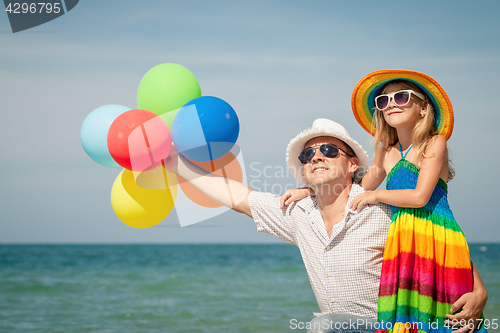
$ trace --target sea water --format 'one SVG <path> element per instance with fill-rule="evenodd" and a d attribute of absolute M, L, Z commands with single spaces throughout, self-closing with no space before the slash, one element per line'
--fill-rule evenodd
<path fill-rule="evenodd" d="M 319 311 L 297 248 L 288 244 L 266 245 L 0 245 L 0 332 L 218 332 L 293 332 L 291 323 L 305 323 L 313 319 L 313 312 Z M 489 300 L 485 312 L 487 319 L 500 318 L 500 244 L 471 244 L 471 257 L 479 270 L 489 293 Z"/>

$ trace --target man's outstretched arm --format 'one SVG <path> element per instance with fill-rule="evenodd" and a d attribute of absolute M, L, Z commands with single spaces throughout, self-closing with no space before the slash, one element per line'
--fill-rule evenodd
<path fill-rule="evenodd" d="M 251 217 L 252 216 L 248 201 L 248 194 L 253 191 L 243 184 L 237 181 L 212 174 L 195 165 L 180 155 L 173 146 L 172 151 L 169 158 L 164 163 L 165 167 L 168 171 L 176 173 L 206 195 L 221 204 L 238 212 L 243 213 Z"/>

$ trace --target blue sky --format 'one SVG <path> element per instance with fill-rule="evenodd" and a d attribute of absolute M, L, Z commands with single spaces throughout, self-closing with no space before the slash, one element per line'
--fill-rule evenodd
<path fill-rule="evenodd" d="M 371 152 L 372 139 L 356 122 L 350 109 L 350 97 L 355 84 L 370 71 L 387 68 L 401 68 L 421 71 L 434 77 L 449 94 L 455 110 L 455 128 L 449 144 L 457 175 L 450 183 L 450 205 L 469 242 L 497 242 L 500 229 L 495 206 L 500 198 L 494 182 L 500 160 L 495 148 L 500 139 L 498 128 L 500 110 L 495 100 L 500 72 L 500 25 L 497 14 L 500 10 L 499 1 L 410 2 L 392 1 L 154 1 L 82 0 L 74 9 L 57 19 L 24 32 L 12 34 L 6 13 L 0 14 L 0 108 L 3 120 L 0 124 L 0 183 L 0 239 L 1 243 L 198 242 L 275 242 L 271 236 L 258 234 L 253 221 L 232 211 L 193 226 L 181 228 L 174 212 L 157 227 L 141 230 L 126 227 L 114 214 L 109 199 L 112 183 L 121 170 L 102 167 L 91 160 L 82 149 L 79 138 L 80 127 L 87 114 L 103 104 L 120 104 L 135 108 L 137 87 L 143 75 L 151 68 L 162 63 L 178 63 L 190 69 L 198 79 L 203 94 L 220 97 L 232 105 L 239 117 L 241 129 L 238 144 L 244 154 L 248 180 L 286 185 L 293 179 L 257 178 L 254 169 L 269 166 L 276 172 L 285 169 L 285 150 L 289 140 L 319 117 L 330 118 L 343 124 L 353 136 Z"/>

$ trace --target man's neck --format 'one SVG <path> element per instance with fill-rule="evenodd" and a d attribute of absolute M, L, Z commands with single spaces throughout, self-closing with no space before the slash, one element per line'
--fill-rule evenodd
<path fill-rule="evenodd" d="M 320 209 L 323 209 L 335 204 L 339 198 L 343 197 L 347 192 L 347 198 L 349 194 L 352 181 L 347 181 L 344 183 L 332 183 L 324 184 L 320 185 L 310 186 L 314 191 Z"/>
<path fill-rule="evenodd" d="M 318 208 L 323 219 L 328 236 L 331 236 L 331 231 L 334 225 L 340 222 L 344 217 L 345 207 L 348 201 L 351 188 L 351 183 L 350 183 L 342 187 L 337 186 L 338 190 L 336 191 L 323 191 L 325 190 L 324 186 L 322 192 L 320 188 L 316 193 L 316 199 L 318 204 Z"/>

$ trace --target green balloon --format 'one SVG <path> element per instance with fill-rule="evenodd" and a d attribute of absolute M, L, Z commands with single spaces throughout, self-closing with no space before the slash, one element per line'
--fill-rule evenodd
<path fill-rule="evenodd" d="M 170 111 L 169 111 L 159 115 L 167 124 L 170 130 L 171 131 L 172 131 L 172 127 L 173 121 L 179 109 L 174 110 Z"/>
<path fill-rule="evenodd" d="M 201 90 L 198 82 L 194 75 L 186 68 L 180 65 L 172 63 L 164 63 L 156 66 L 149 70 L 142 79 L 138 87 L 137 98 L 138 109 L 142 109 L 150 111 L 160 115 L 167 112 L 178 109 L 191 100 L 201 96 Z"/>

